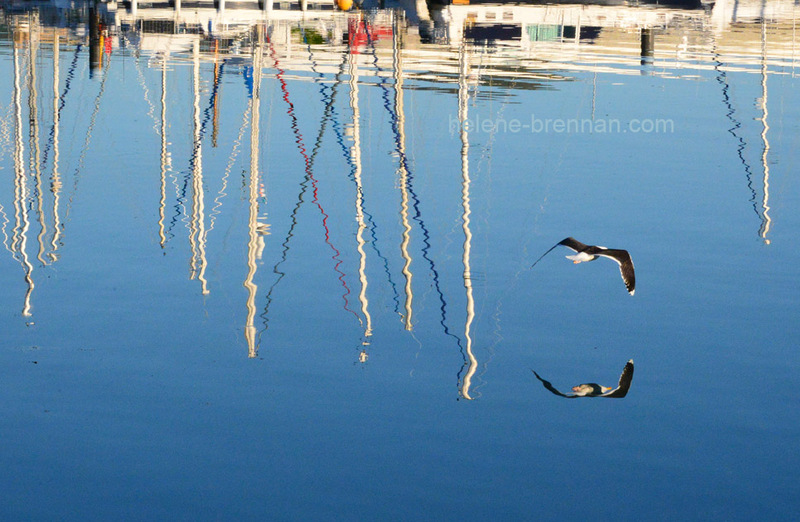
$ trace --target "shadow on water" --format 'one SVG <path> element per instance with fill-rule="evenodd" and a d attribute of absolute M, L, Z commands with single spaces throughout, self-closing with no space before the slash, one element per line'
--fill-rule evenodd
<path fill-rule="evenodd" d="M 573 393 L 564 393 L 555 388 L 550 382 L 544 379 L 535 371 L 531 370 L 535 376 L 542 384 L 546 389 L 555 395 L 568 399 L 586 397 L 617 398 L 625 398 L 632 384 L 634 369 L 633 360 L 629 360 L 624 367 L 619 379 L 617 387 L 613 388 L 604 386 L 594 383 L 586 383 L 577 385 L 571 388 Z"/>

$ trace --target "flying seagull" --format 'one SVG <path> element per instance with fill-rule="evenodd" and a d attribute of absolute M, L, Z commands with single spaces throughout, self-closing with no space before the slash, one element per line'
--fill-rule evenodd
<path fill-rule="evenodd" d="M 538 380 L 541 381 L 544 387 L 551 392 L 556 395 L 567 398 L 592 397 L 619 398 L 625 397 L 631 385 L 634 371 L 634 366 L 632 358 L 626 364 L 621 374 L 619 381 L 618 386 L 614 389 L 593 383 L 582 384 L 572 387 L 573 394 L 565 394 L 554 388 L 550 382 L 542 378 L 533 369 L 532 371 Z"/>
<path fill-rule="evenodd" d="M 599 257 L 605 257 L 613 260 L 619 265 L 622 278 L 630 295 L 634 295 L 635 289 L 635 276 L 633 263 L 628 251 L 620 249 L 611 249 L 601 246 L 586 245 L 578 241 L 571 237 L 568 237 L 556 244 L 543 254 L 531 267 L 532 268 L 546 255 L 558 246 L 562 245 L 576 252 L 576 255 L 565 256 L 576 264 L 583 262 L 593 261 Z"/>

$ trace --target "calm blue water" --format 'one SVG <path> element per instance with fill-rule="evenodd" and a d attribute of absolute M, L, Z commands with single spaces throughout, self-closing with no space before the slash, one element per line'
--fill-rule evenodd
<path fill-rule="evenodd" d="M 582 518 L 789 520 L 797 514 L 800 414 L 793 391 L 800 386 L 798 350 L 800 83 L 792 6 L 768 1 L 768 18 L 697 9 L 618 8 L 634 19 L 661 12 L 671 22 L 655 28 L 655 55 L 642 57 L 639 30 L 584 21 L 579 43 L 566 29 L 535 22 L 535 7 L 521 8 L 523 38 L 460 40 L 464 11 L 408 12 L 323 13 L 302 23 L 278 16 L 267 24 L 196 30 L 147 25 L 147 8 L 132 22 L 124 9 L 100 11 L 99 43 L 88 10 L 4 11 L 0 35 L 0 384 L 0 513 L 5 520 L 169 519 L 370 520 L 566 520 Z M 630 251 L 636 270 L 636 293 L 628 296 L 615 263 L 605 259 L 573 266 L 560 246 L 528 270 L 541 254 L 565 237 Z M 585 381 L 614 387 L 627 360 L 635 360 L 635 376 L 625 399 L 564 399 L 547 392 L 531 369 L 564 392 Z"/>

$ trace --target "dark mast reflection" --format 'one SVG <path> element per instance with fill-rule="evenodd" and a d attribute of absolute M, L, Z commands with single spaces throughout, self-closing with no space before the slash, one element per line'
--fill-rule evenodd
<path fill-rule="evenodd" d="M 772 221 L 769 215 L 769 166 L 767 158 L 770 146 L 767 136 L 769 129 L 767 99 L 768 101 L 767 80 L 769 74 L 767 60 L 767 21 L 762 15 L 761 22 L 761 97 L 756 100 L 758 105 L 762 112 L 762 116 L 758 120 L 763 125 L 760 135 L 762 142 L 762 149 L 761 160 L 763 172 L 763 195 L 761 203 L 761 209 L 759 209 L 757 192 L 753 180 L 753 169 L 745 157 L 744 152 L 747 146 L 747 141 L 738 132 L 743 126 L 735 117 L 736 110 L 733 106 L 729 93 L 730 87 L 724 65 L 718 52 L 716 39 L 714 40 L 713 49 L 715 64 L 714 68 L 717 72 L 717 81 L 722 87 L 723 102 L 728 109 L 726 116 L 733 126 L 727 131 L 738 140 L 737 153 L 739 160 L 743 166 L 747 181 L 747 185 L 751 195 L 749 200 L 754 212 L 758 216 L 760 223 L 758 231 L 759 236 L 767 245 L 771 243 L 767 237 Z"/>
<path fill-rule="evenodd" d="M 101 72 L 102 64 L 102 45 L 101 38 L 100 17 L 98 12 L 93 4 L 89 10 L 89 47 L 90 51 L 89 55 L 90 63 L 90 77 L 94 77 L 99 72 Z"/>
<path fill-rule="evenodd" d="M 746 158 L 744 152 L 747 147 L 747 143 L 744 138 L 739 132 L 742 127 L 741 122 L 735 117 L 736 111 L 732 103 L 729 92 L 730 88 L 726 71 L 724 69 L 724 64 L 720 60 L 720 55 L 716 48 L 716 41 L 714 45 L 715 64 L 715 68 L 718 72 L 717 81 L 722 87 L 723 104 L 727 107 L 726 118 L 731 122 L 732 127 L 727 130 L 738 141 L 737 150 L 737 155 L 745 173 L 748 188 L 751 194 L 750 200 L 754 213 L 761 219 L 761 215 L 757 207 L 756 199 L 757 197 L 752 178 L 753 175 L 752 168 Z"/>

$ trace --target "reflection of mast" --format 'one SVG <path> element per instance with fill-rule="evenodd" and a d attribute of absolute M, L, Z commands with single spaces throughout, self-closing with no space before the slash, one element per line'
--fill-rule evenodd
<path fill-rule="evenodd" d="M 205 253 L 204 195 L 203 190 L 202 157 L 202 142 L 199 100 L 200 92 L 199 69 L 199 40 L 195 40 L 193 48 L 193 75 L 194 97 L 193 111 L 194 117 L 194 140 L 192 170 L 192 217 L 190 221 L 190 234 L 189 239 L 192 252 L 190 279 L 198 278 L 201 282 L 202 294 L 208 294 L 207 282 L 204 276 L 207 263 Z"/>
<path fill-rule="evenodd" d="M 322 216 L 322 224 L 324 231 L 325 242 L 334 253 L 331 259 L 335 261 L 334 270 L 339 276 L 338 278 L 344 290 L 343 297 L 344 309 L 360 320 L 357 314 L 349 308 L 348 296 L 350 292 L 345 279 L 346 274 L 338 268 L 342 263 L 339 250 L 331 242 L 329 229 L 327 224 L 328 216 L 320 202 L 318 193 L 319 189 L 318 182 L 313 172 L 313 158 L 309 157 L 294 109 L 294 104 L 290 101 L 288 85 L 284 77 L 285 72 L 278 60 L 271 38 L 267 35 L 266 43 L 269 47 L 274 66 L 277 71 L 276 77 L 279 82 L 282 93 L 282 98 L 287 104 L 287 114 L 290 118 L 292 131 L 295 137 L 295 142 L 303 160 L 306 179 L 311 182 L 312 192 L 312 200 Z"/>
<path fill-rule="evenodd" d="M 642 28 L 640 36 L 641 46 L 641 64 L 642 66 L 653 63 L 654 51 L 654 34 L 652 28 Z"/>
<path fill-rule="evenodd" d="M 363 235 L 366 228 L 364 216 L 361 155 L 360 130 L 360 113 L 359 109 L 357 67 L 355 55 L 351 53 L 349 62 L 350 66 L 350 104 L 353 115 L 353 143 L 351 156 L 355 166 L 353 174 L 356 182 L 356 214 L 358 226 L 357 235 L 358 251 L 360 256 L 359 277 L 361 284 L 361 290 L 359 294 L 361 309 L 366 322 L 364 337 L 369 338 L 372 334 L 371 317 L 368 310 L 368 301 L 366 293 L 368 283 L 366 275 L 366 254 L 364 248 L 365 241 Z M 369 344 L 365 338 L 365 344 Z"/>
<path fill-rule="evenodd" d="M 102 66 L 103 36 L 100 24 L 100 15 L 97 9 L 93 4 L 89 12 L 90 52 L 90 76 L 94 76 L 96 72 L 102 71 Z"/>
<path fill-rule="evenodd" d="M 470 228 L 470 182 L 468 157 L 469 145 L 467 130 L 468 86 L 466 81 L 468 70 L 468 63 L 464 42 L 461 46 L 459 69 L 459 89 L 458 93 L 461 146 L 462 173 L 462 203 L 463 207 L 462 226 L 465 238 L 464 243 L 463 259 L 464 271 L 463 276 L 467 302 L 465 330 L 466 349 L 469 367 L 463 380 L 460 392 L 465 399 L 472 399 L 469 393 L 472 378 L 477 369 L 478 363 L 472 351 L 471 326 L 475 315 L 470 266 L 471 242 L 472 236 Z"/>
<path fill-rule="evenodd" d="M 402 43 L 401 37 L 404 29 L 400 18 L 395 17 L 393 24 L 393 76 L 396 85 L 400 85 L 400 111 L 393 107 L 389 97 L 389 90 L 386 86 L 386 79 L 380 67 L 374 38 L 370 34 L 370 24 L 364 25 L 372 51 L 376 74 L 379 78 L 379 85 L 383 90 L 382 96 L 384 101 L 384 106 L 389 114 L 395 141 L 395 149 L 400 163 L 399 172 L 403 173 L 405 183 L 400 187 L 403 196 L 410 196 L 410 202 L 413 207 L 414 213 L 413 219 L 418 223 L 421 234 L 422 245 L 421 252 L 422 256 L 429 264 L 434 286 L 440 300 L 441 324 L 445 334 L 455 339 L 460 348 L 461 340 L 456 336 L 449 332 L 446 320 L 446 302 L 440 287 L 438 272 L 434 261 L 428 254 L 431 246 L 429 233 L 422 217 L 419 198 L 416 194 L 413 187 L 413 177 L 405 151 L 404 118 L 404 112 L 402 108 L 402 70 L 400 66 Z M 406 216 L 404 222 L 406 235 L 410 229 L 408 225 L 407 215 L 409 199 L 405 197 L 401 202 L 401 212 L 405 210 Z M 385 259 L 386 275 L 389 276 L 388 263 Z M 399 307 L 399 300 L 395 296 L 395 303 Z M 388 277 L 394 291 L 395 286 Z"/>
<path fill-rule="evenodd" d="M 56 251 L 58 247 L 58 243 L 61 233 L 61 226 L 59 212 L 60 191 L 62 184 L 58 170 L 59 162 L 59 129 L 60 123 L 59 98 L 59 37 L 56 33 L 54 37 L 53 48 L 53 156 L 53 164 L 51 178 L 51 190 L 53 194 L 53 209 L 54 227 L 53 236 L 50 245 L 53 251 L 48 255 L 52 261 L 57 261 Z"/>
<path fill-rule="evenodd" d="M 761 135 L 763 143 L 762 163 L 764 174 L 763 180 L 762 225 L 759 232 L 766 245 L 771 242 L 767 237 L 771 223 L 771 219 L 768 213 L 770 209 L 768 204 L 769 192 L 769 168 L 767 160 L 767 155 L 770 147 L 767 137 L 767 133 L 769 129 L 767 121 L 768 112 L 767 107 L 767 69 L 766 36 L 766 21 L 762 16 L 762 66 L 761 70 L 762 80 L 762 95 L 761 102 L 763 114 L 761 120 L 763 127 Z"/>
<path fill-rule="evenodd" d="M 213 109 L 212 132 L 212 147 L 217 148 L 217 140 L 219 128 L 219 95 L 213 97 Z M 216 86 L 220 84 L 221 69 L 218 58 L 219 46 L 219 39 L 214 39 L 214 85 Z"/>
<path fill-rule="evenodd" d="M 13 58 L 14 66 L 14 89 L 15 143 L 14 155 L 15 175 L 15 191 L 14 195 L 15 217 L 15 226 L 13 231 L 12 250 L 20 253 L 22 266 L 25 270 L 25 279 L 28 285 L 22 312 L 23 316 L 31 316 L 31 297 L 34 287 L 32 276 L 33 267 L 28 258 L 26 248 L 28 230 L 30 225 L 27 210 L 27 192 L 26 175 L 23 164 L 22 116 L 21 99 L 21 91 L 19 79 L 19 59 L 16 38 L 14 38 Z"/>
<path fill-rule="evenodd" d="M 159 213 L 159 233 L 161 249 L 165 248 L 166 242 L 166 238 L 164 222 L 165 216 L 166 194 L 166 177 L 168 157 L 166 131 L 167 127 L 166 120 L 166 100 L 167 56 L 166 51 L 162 57 L 161 92 L 160 104 L 161 102 L 160 125 L 161 151 L 160 158 L 160 190 Z"/>
<path fill-rule="evenodd" d="M 255 47 L 253 59 L 253 94 L 250 102 L 252 109 L 251 113 L 250 160 L 249 203 L 248 240 L 247 260 L 248 272 L 243 285 L 248 290 L 247 307 L 247 315 L 245 329 L 245 335 L 248 346 L 248 357 L 253 358 L 257 356 L 256 343 L 256 331 L 254 320 L 256 311 L 255 302 L 257 287 L 253 282 L 257 268 L 256 259 L 260 255 L 264 240 L 259 234 L 258 209 L 259 165 L 259 140 L 260 92 L 262 69 L 263 43 L 264 25 L 257 25 L 258 43 Z"/>
<path fill-rule="evenodd" d="M 339 70 L 336 74 L 329 95 L 325 94 L 328 89 L 324 83 L 320 81 L 320 91 L 325 108 L 320 123 L 319 131 L 308 159 L 306 174 L 300 185 L 300 189 L 295 206 L 289 217 L 291 223 L 284 240 L 281 244 L 282 250 L 280 258 L 273 267 L 272 272 L 278 276 L 266 292 L 265 299 L 266 303 L 262 312 L 263 326 L 262 333 L 268 329 L 269 323 L 269 310 L 273 299 L 272 295 L 280 282 L 285 277 L 286 272 L 280 270 L 281 265 L 286 262 L 289 253 L 291 240 L 294 236 L 294 231 L 298 224 L 298 214 L 305 199 L 305 195 L 308 190 L 315 159 L 322 146 L 322 142 L 328 120 L 333 118 L 337 139 L 352 169 L 352 160 L 349 149 L 345 145 L 335 116 L 333 116 L 336 97 L 347 60 L 347 54 L 344 52 Z M 309 59 L 311 63 L 312 71 L 318 74 L 320 80 L 324 80 L 324 74 L 317 73 L 315 61 L 309 44 Z M 288 90 L 284 90 L 284 100 L 288 102 Z M 296 122 L 293 111 L 289 111 L 292 121 Z M 282 70 L 278 68 L 279 72 L 278 79 L 282 80 Z M 300 140 L 301 136 L 296 132 L 295 136 Z M 363 325 L 361 319 L 353 312 L 359 321 Z"/>
<path fill-rule="evenodd" d="M 411 228 L 408 217 L 409 211 L 409 182 L 405 159 L 404 109 L 403 98 L 403 80 L 399 36 L 397 30 L 393 30 L 393 66 L 395 95 L 394 100 L 397 130 L 396 143 L 399 160 L 399 166 L 401 198 L 401 220 L 403 227 L 401 250 L 404 261 L 403 272 L 406 281 L 405 288 L 406 295 L 405 306 L 405 330 L 412 330 L 412 303 L 413 299 L 412 282 L 413 275 L 410 269 L 411 259 L 408 249 Z"/>
<path fill-rule="evenodd" d="M 32 24 L 30 31 L 29 49 L 28 98 L 29 120 L 29 138 L 30 148 L 33 153 L 29 159 L 34 177 L 35 194 L 37 201 L 37 211 L 39 219 L 39 233 L 37 237 L 39 247 L 37 258 L 42 264 L 46 264 L 44 257 L 44 238 L 47 230 L 44 213 L 44 195 L 42 190 L 41 159 L 39 137 L 39 126 L 37 84 L 36 74 L 37 70 L 36 59 L 38 52 L 39 34 L 39 24 Z"/>
<path fill-rule="evenodd" d="M 753 185 L 752 173 L 752 168 L 746 159 L 744 154 L 747 144 L 743 136 L 736 133 L 743 126 L 735 117 L 736 110 L 733 105 L 729 94 L 730 86 L 727 80 L 727 74 L 723 68 L 723 64 L 720 60 L 720 55 L 716 48 L 716 40 L 714 44 L 715 64 L 715 68 L 718 72 L 717 80 L 722 86 L 723 102 L 727 109 L 726 116 L 733 126 L 727 131 L 738 140 L 737 153 L 739 160 L 743 166 L 747 182 L 747 186 L 751 195 L 749 200 L 752 204 L 753 211 L 764 223 L 757 206 L 756 197 L 756 191 Z"/>

